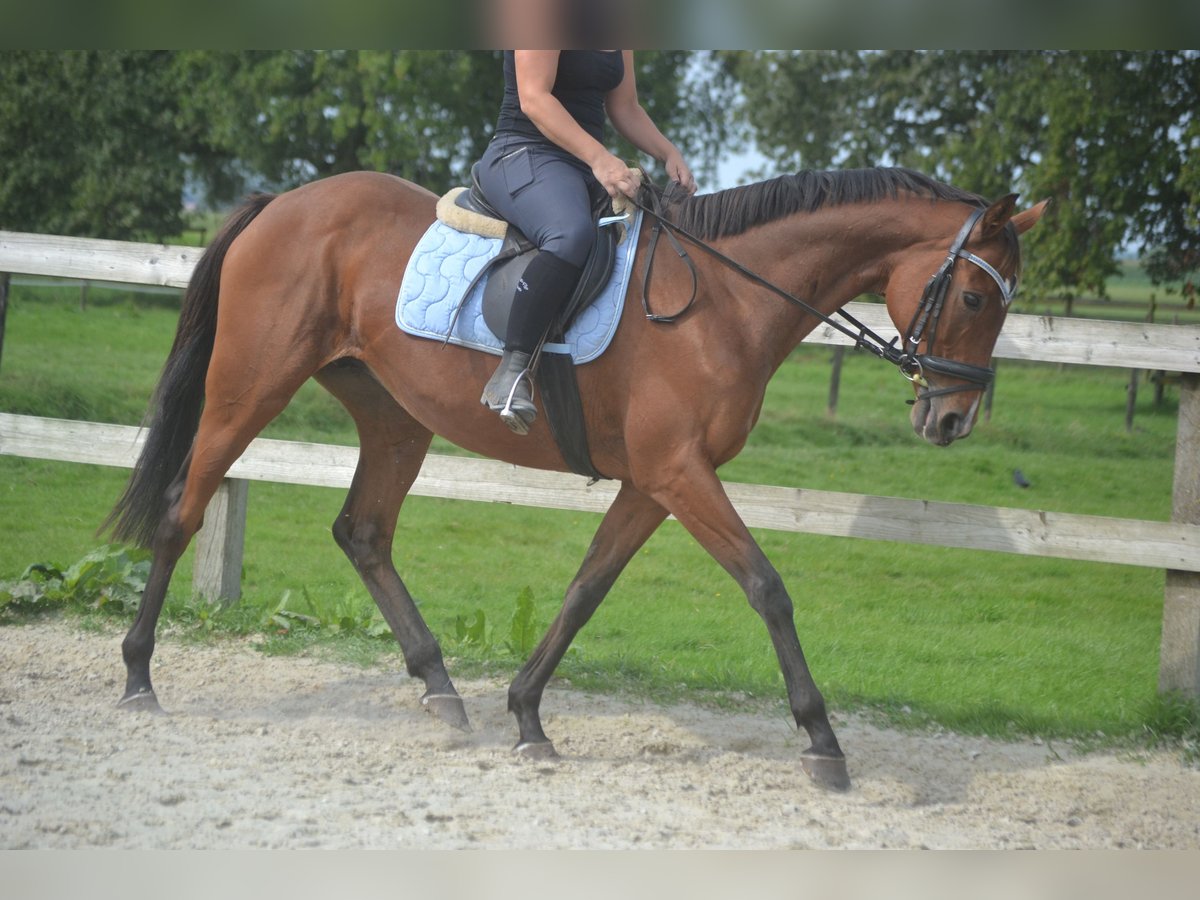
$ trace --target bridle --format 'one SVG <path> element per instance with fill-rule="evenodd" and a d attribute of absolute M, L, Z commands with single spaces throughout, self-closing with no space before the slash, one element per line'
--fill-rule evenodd
<path fill-rule="evenodd" d="M 982 207 L 972 211 L 954 239 L 944 261 L 926 285 L 919 305 L 899 347 L 896 338 L 887 341 L 855 317 L 841 309 L 834 312 L 850 325 L 842 323 L 774 284 L 662 216 L 662 198 L 655 197 L 653 210 L 635 198 L 629 201 L 654 219 L 642 288 L 642 303 L 647 319 L 660 323 L 673 323 L 691 307 L 697 293 L 697 272 L 685 250 L 673 236 L 678 235 L 749 279 L 795 305 L 853 340 L 855 349 L 863 349 L 897 366 L 902 375 L 917 386 L 919 400 L 957 392 L 985 390 L 994 380 L 995 370 L 933 355 L 937 328 L 957 261 L 964 259 L 978 266 L 994 280 L 999 288 L 1005 309 L 1011 304 L 1017 289 L 1016 277 L 1007 280 L 987 261 L 963 248 L 975 225 L 986 210 Z M 668 316 L 651 313 L 647 291 L 658 237 L 664 230 L 676 252 L 689 268 L 693 282 L 692 295 L 680 310 Z M 932 390 L 925 376 L 926 372 L 947 376 L 967 383 Z M 926 340 L 926 353 L 917 353 L 922 340 Z"/>
<path fill-rule="evenodd" d="M 904 352 L 901 360 L 895 361 L 903 375 L 918 386 L 918 399 L 925 400 L 937 396 L 966 391 L 984 390 L 994 381 L 995 373 L 992 368 L 969 364 L 933 355 L 938 325 L 957 260 L 964 259 L 978 266 L 994 280 L 999 288 L 1006 309 L 1011 303 L 1017 288 L 1016 277 L 1006 281 L 988 261 L 962 248 L 985 209 L 981 208 L 973 211 L 957 234 L 944 261 L 925 286 L 921 301 L 908 328 L 903 342 Z M 969 382 L 931 390 L 924 375 L 926 371 Z M 926 353 L 918 354 L 917 350 L 927 332 Z"/>

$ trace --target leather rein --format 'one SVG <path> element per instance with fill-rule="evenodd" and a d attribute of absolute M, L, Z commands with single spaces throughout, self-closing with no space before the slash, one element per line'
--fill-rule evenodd
<path fill-rule="evenodd" d="M 1015 278 L 1007 280 L 987 261 L 963 248 L 975 225 L 986 210 L 982 207 L 972 211 L 951 244 L 946 258 L 926 285 L 921 300 L 900 346 L 897 338 L 887 341 L 855 317 L 841 309 L 835 311 L 848 325 L 819 310 L 752 271 L 664 217 L 658 199 L 653 210 L 635 198 L 630 202 L 654 220 L 647 250 L 647 260 L 642 283 L 642 304 L 647 319 L 659 323 L 672 323 L 688 311 L 696 299 L 698 278 L 695 266 L 675 236 L 682 237 L 750 280 L 802 309 L 852 340 L 856 349 L 863 349 L 897 366 L 902 375 L 917 386 L 919 400 L 957 392 L 984 390 L 994 381 L 995 370 L 933 355 L 937 327 L 945 302 L 957 260 L 964 259 L 978 266 L 997 283 L 1006 309 L 1011 303 L 1017 287 Z M 653 314 L 649 307 L 648 288 L 658 237 L 666 234 L 674 250 L 689 268 L 693 283 L 691 296 L 679 311 L 668 315 Z M 925 377 L 926 371 L 969 383 L 933 389 Z M 916 352 L 927 331 L 926 353 Z"/>

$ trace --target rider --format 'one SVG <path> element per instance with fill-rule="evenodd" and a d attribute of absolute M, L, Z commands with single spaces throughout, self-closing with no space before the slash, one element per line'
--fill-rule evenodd
<path fill-rule="evenodd" d="M 665 164 L 667 175 L 691 194 L 696 188 L 694 177 L 676 146 L 662 134 L 638 101 L 632 51 L 504 51 L 504 94 L 495 134 L 479 165 L 479 183 L 491 205 L 539 248 L 518 283 L 503 342 L 505 351 L 481 398 L 515 433 L 526 434 L 536 415 L 531 392 L 530 359 L 540 340 L 575 288 L 594 238 L 593 192 L 603 190 L 611 197 L 635 194 L 638 176 L 602 144 L 606 119 L 636 147 Z"/>

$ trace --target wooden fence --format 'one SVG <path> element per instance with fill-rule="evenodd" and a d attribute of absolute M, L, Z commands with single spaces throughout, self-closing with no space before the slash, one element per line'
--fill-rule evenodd
<path fill-rule="evenodd" d="M 1166 570 L 1159 687 L 1200 697 L 1200 327 L 1143 324 L 1011 315 L 996 346 L 996 357 L 1181 373 L 1172 521 L 1155 522 L 746 484 L 726 484 L 731 498 L 750 527 L 1152 567 Z M 238 596 L 248 479 L 348 488 L 357 459 L 357 448 L 258 438 L 235 465 L 209 509 L 197 544 L 195 586 L 211 599 Z M 185 286 L 201 251 L 189 248 L 0 232 L 0 272 L 178 287 Z M 615 484 L 589 484 L 579 476 L 526 469 L 488 460 L 429 455 L 411 493 L 424 496 L 602 512 L 615 496 Z M 136 427 L 59 420 L 0 413 L 0 454 L 131 468 L 143 437 Z M 849 310 L 873 329 L 888 338 L 896 333 L 881 305 L 855 303 Z M 823 326 L 808 338 L 810 342 L 844 346 L 850 342 L 835 330 Z"/>

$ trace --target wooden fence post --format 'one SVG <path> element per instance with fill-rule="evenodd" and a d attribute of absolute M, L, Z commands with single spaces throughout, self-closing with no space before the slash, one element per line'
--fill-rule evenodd
<path fill-rule="evenodd" d="M 984 395 L 984 419 L 985 423 L 990 423 L 994 404 L 996 378 L 998 377 L 998 360 L 993 358 L 990 363 L 992 369 L 995 374 L 987 386 Z"/>
<path fill-rule="evenodd" d="M 1200 698 L 1200 573 L 1167 570 L 1164 603 L 1160 659 L 1159 692 L 1178 691 L 1193 698 Z M 1173 521 L 1195 524 L 1200 522 L 1200 374 L 1190 373 L 1181 375 L 1173 499 Z"/>
<path fill-rule="evenodd" d="M 248 488 L 248 480 L 225 478 L 210 502 L 205 513 L 204 525 L 196 537 L 196 549 L 193 573 L 194 593 L 209 603 L 228 605 L 240 599 Z"/>
<path fill-rule="evenodd" d="M 827 406 L 827 413 L 831 418 L 836 417 L 840 390 L 840 381 L 845 351 L 845 346 L 838 345 L 833 349 L 831 376 Z"/>
<path fill-rule="evenodd" d="M 0 360 L 2 360 L 9 291 L 11 276 L 9 273 L 0 273 Z"/>
<path fill-rule="evenodd" d="M 1141 374 L 1140 370 L 1134 369 L 1130 371 L 1130 378 L 1127 388 L 1127 392 L 1125 418 L 1125 429 L 1127 433 L 1132 433 L 1135 414 L 1139 379 Z"/>

